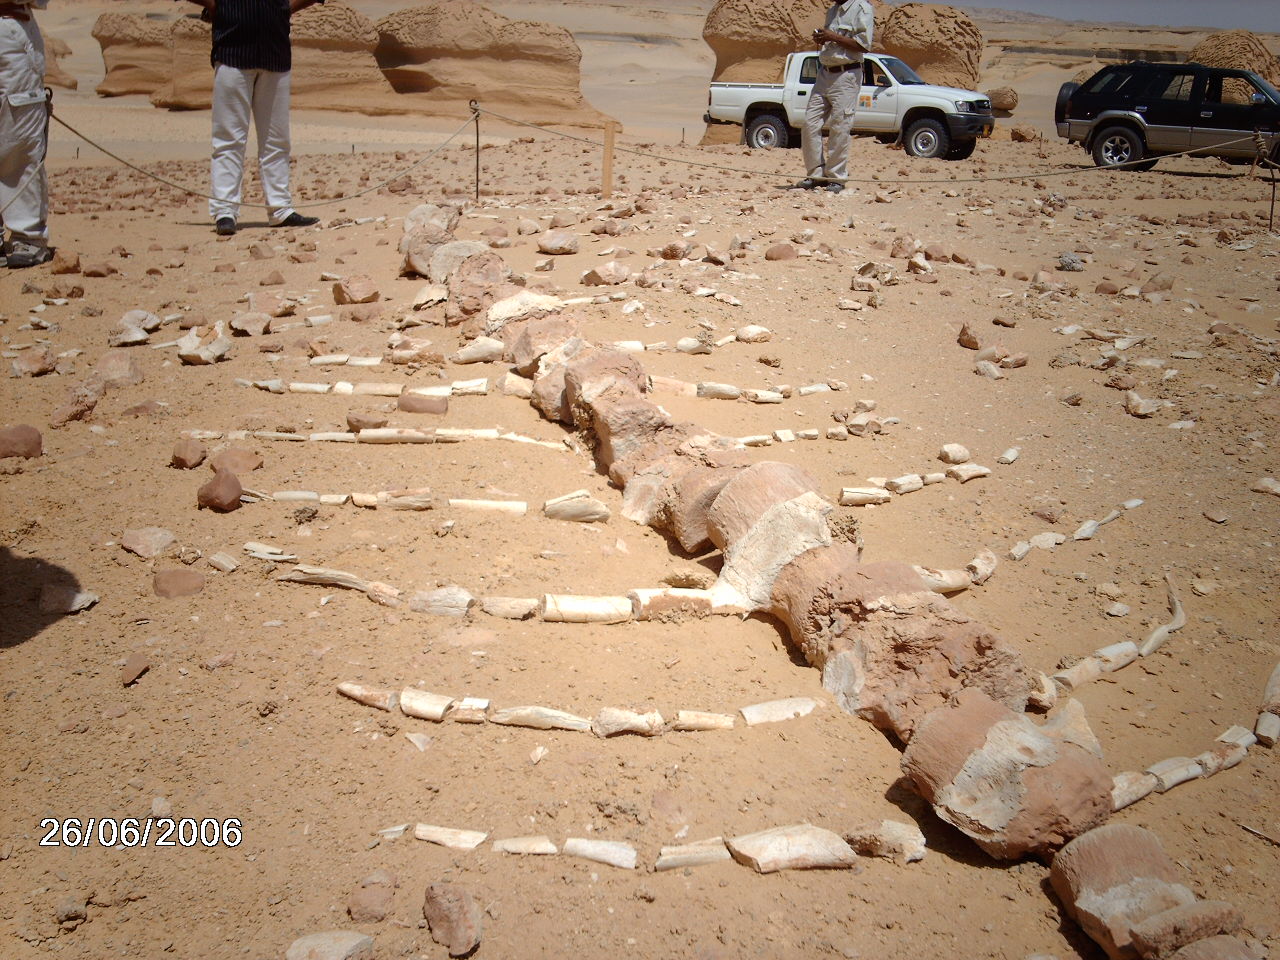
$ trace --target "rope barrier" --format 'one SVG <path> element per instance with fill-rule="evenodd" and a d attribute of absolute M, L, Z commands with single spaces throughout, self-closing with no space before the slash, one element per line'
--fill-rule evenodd
<path fill-rule="evenodd" d="M 845 182 L 883 185 L 896 184 L 942 184 L 946 185 L 1003 182 L 1071 175 L 1124 168 L 1145 162 L 1145 160 L 1136 160 L 1105 167 L 1075 167 L 1057 168 L 1047 171 L 998 176 L 950 179 L 942 178 L 903 178 L 891 181 L 868 178 L 847 178 Z M 680 163 L 686 166 L 753 175 L 778 180 L 793 181 L 794 173 L 787 175 L 663 156 L 617 145 L 614 150 L 645 158 Z M 517 125 L 538 130 L 581 143 L 603 148 L 603 142 L 567 133 L 533 123 L 506 116 L 480 107 L 472 100 L 472 105 L 477 114 L 482 114 Z M 1194 148 L 1174 154 L 1162 155 L 1159 159 L 1171 159 L 1250 141 L 1253 135 L 1211 146 Z"/>
<path fill-rule="evenodd" d="M 451 135 L 418 161 L 388 179 L 360 191 L 340 197 L 294 205 L 294 209 L 308 209 L 345 202 L 374 192 L 405 176 L 437 155 L 457 137 L 476 118 L 470 115 Z M 210 200 L 220 199 L 200 191 L 170 180 L 142 168 L 120 156 L 93 140 L 52 112 L 49 117 L 73 134 L 114 160 L 142 175 L 193 197 Z M 269 209 L 269 205 L 264 202 L 243 202 L 242 206 Z"/>

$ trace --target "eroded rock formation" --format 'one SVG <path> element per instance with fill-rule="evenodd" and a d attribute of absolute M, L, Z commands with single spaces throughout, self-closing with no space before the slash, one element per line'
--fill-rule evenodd
<path fill-rule="evenodd" d="M 106 75 L 96 89 L 100 95 L 113 96 L 132 94 L 150 94 L 167 81 L 172 71 L 172 56 L 169 39 L 171 24 L 135 14 L 108 12 L 99 15 L 91 34 L 100 43 Z"/>
<path fill-rule="evenodd" d="M 1280 84 L 1280 59 L 1270 51 L 1260 37 L 1247 30 L 1231 30 L 1212 34 L 1196 45 L 1189 53 L 1187 60 L 1212 67 L 1255 71 L 1273 85 Z M 1229 82 L 1224 94 L 1230 100 L 1237 102 L 1247 102 L 1248 84 Z"/>
<path fill-rule="evenodd" d="M 44 37 L 46 58 L 45 83 L 49 85 L 73 90 L 78 88 L 78 80 L 65 71 L 60 64 L 60 60 L 70 55 L 71 50 L 68 44 L 60 38 L 52 36 Z"/>
<path fill-rule="evenodd" d="M 788 53 L 814 49 L 810 34 L 822 24 L 823 16 L 829 4 L 824 0 L 718 0 L 706 18 L 702 35 L 717 57 L 712 81 L 773 83 L 780 81 L 784 60 Z"/>
<path fill-rule="evenodd" d="M 608 119 L 584 100 L 580 87 L 581 51 L 569 30 L 544 23 L 512 20 L 471 0 L 439 0 L 392 13 L 378 22 L 377 62 L 400 97 L 396 108 L 407 112 L 451 116 L 463 115 L 471 98 L 498 112 L 512 113 L 529 122 L 597 126 Z"/>
<path fill-rule="evenodd" d="M 951 6 L 920 3 L 907 3 L 890 10 L 887 16 L 877 22 L 876 48 L 904 60 L 929 83 L 975 90 L 979 82 L 980 64 L 984 41 L 980 29 L 966 14 Z"/>

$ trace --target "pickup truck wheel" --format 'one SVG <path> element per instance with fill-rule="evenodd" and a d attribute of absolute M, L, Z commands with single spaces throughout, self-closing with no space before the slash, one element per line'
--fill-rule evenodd
<path fill-rule="evenodd" d="M 935 159 L 947 153 L 951 146 L 949 133 L 942 122 L 929 118 L 923 118 L 912 123 L 905 132 L 904 145 L 906 152 L 915 157 L 925 159 Z"/>
<path fill-rule="evenodd" d="M 1092 155 L 1096 165 L 1100 167 L 1111 167 L 1143 160 L 1145 147 L 1141 137 L 1129 127 L 1117 126 L 1101 130 L 1093 140 Z M 1123 169 L 1134 169 L 1134 166 L 1127 166 Z"/>
<path fill-rule="evenodd" d="M 777 116 L 770 114 L 762 114 L 751 120 L 746 129 L 745 138 L 748 146 L 760 149 L 785 148 L 789 141 L 789 132 L 787 123 Z"/>
<path fill-rule="evenodd" d="M 961 161 L 967 159 L 972 156 L 976 149 L 977 141 L 973 139 L 953 143 L 947 151 L 945 155 L 945 159 L 951 161 Z"/>

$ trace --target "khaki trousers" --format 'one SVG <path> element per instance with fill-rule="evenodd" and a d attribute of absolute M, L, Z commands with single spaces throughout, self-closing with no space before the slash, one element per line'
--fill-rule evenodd
<path fill-rule="evenodd" d="M 809 96 L 802 133 L 802 150 L 807 177 L 844 183 L 848 176 L 847 166 L 851 127 L 860 91 L 863 73 L 862 66 L 836 73 L 821 67 Z M 824 123 L 828 129 L 824 151 L 822 132 Z"/>

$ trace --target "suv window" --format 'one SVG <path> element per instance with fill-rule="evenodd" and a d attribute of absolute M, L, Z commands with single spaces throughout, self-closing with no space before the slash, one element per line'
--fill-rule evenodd
<path fill-rule="evenodd" d="M 1143 92 L 1146 97 L 1163 100 L 1184 102 L 1190 100 L 1196 77 L 1194 73 L 1189 71 L 1182 71 L 1160 70 L 1155 73 L 1151 81 Z"/>
<path fill-rule="evenodd" d="M 1262 89 L 1245 77 L 1232 75 L 1221 75 L 1214 73 L 1209 76 L 1204 97 L 1205 103 L 1224 104 L 1249 104 L 1254 93 L 1263 93 Z"/>
<path fill-rule="evenodd" d="M 1084 90 L 1085 94 L 1101 94 L 1116 95 L 1122 92 L 1132 94 L 1136 85 L 1134 72 L 1129 70 L 1112 70 L 1103 72 L 1088 83 Z"/>

